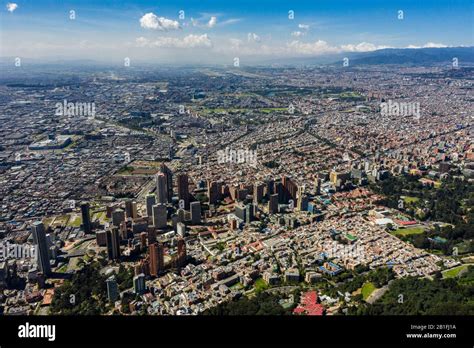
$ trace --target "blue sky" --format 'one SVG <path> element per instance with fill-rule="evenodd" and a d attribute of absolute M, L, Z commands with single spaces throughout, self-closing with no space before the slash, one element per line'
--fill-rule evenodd
<path fill-rule="evenodd" d="M 367 51 L 387 47 L 403 47 L 472 46 L 474 41 L 473 16 L 474 7 L 472 0 L 418 1 L 345 1 L 337 0 L 327 1 L 229 0 L 149 1 L 93 1 L 14 0 L 1 2 L 0 11 L 0 56 L 76 58 L 85 58 L 101 60 L 119 60 L 125 57 L 141 60 L 185 61 L 200 60 L 228 60 L 234 57 L 301 56 L 321 55 L 349 51 Z M 69 19 L 71 9 L 75 12 L 75 19 Z M 179 18 L 179 10 L 184 11 L 185 19 Z M 289 18 L 289 10 L 294 11 L 294 19 Z"/>

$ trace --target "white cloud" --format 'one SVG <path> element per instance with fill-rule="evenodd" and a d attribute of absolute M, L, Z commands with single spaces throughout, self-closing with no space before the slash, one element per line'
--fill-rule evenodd
<path fill-rule="evenodd" d="M 247 39 L 248 37 L 248 42 L 260 42 L 260 36 L 259 36 L 255 33 L 248 33 Z"/>
<path fill-rule="evenodd" d="M 215 27 L 215 26 L 217 22 L 217 18 L 216 16 L 212 16 L 207 24 L 208 29 L 209 28 L 211 28 Z"/>
<path fill-rule="evenodd" d="M 316 42 L 306 43 L 297 40 L 289 43 L 287 46 L 291 53 L 302 54 L 319 54 L 339 52 L 338 51 L 337 47 L 331 47 L 326 41 L 320 40 L 314 41 Z"/>
<path fill-rule="evenodd" d="M 18 7 L 19 6 L 15 3 L 7 3 L 6 7 L 9 12 L 14 12 Z"/>
<path fill-rule="evenodd" d="M 304 24 L 300 24 L 299 23 L 298 28 L 305 30 L 309 30 L 309 25 Z"/>
<path fill-rule="evenodd" d="M 388 46 L 380 46 L 369 43 L 364 42 L 357 44 L 349 44 L 337 46 L 332 46 L 325 41 L 321 40 L 316 41 L 307 43 L 296 40 L 289 43 L 287 47 L 290 53 L 297 54 L 315 54 L 315 55 L 332 53 L 349 52 L 367 52 L 385 48 L 388 48 Z"/>
<path fill-rule="evenodd" d="M 388 46 L 378 46 L 370 43 L 364 42 L 357 44 L 352 44 L 342 45 L 341 48 L 343 51 L 352 52 L 366 52 L 373 51 L 381 49 L 388 48 Z"/>
<path fill-rule="evenodd" d="M 191 34 L 183 38 L 167 37 L 160 37 L 153 41 L 151 41 L 143 37 L 136 38 L 136 45 L 139 47 L 146 47 L 153 48 L 151 47 L 170 48 L 208 48 L 212 47 L 212 42 L 207 34 L 197 35 Z"/>
<path fill-rule="evenodd" d="M 140 18 L 140 24 L 142 28 L 149 29 L 160 30 L 164 31 L 180 29 L 180 25 L 177 21 L 171 20 L 163 17 L 159 17 L 154 14 L 150 12 L 146 14 Z"/>
<path fill-rule="evenodd" d="M 301 31 L 295 31 L 291 33 L 291 36 L 296 37 L 300 37 L 304 35 L 305 34 Z"/>
<path fill-rule="evenodd" d="M 410 45 L 406 47 L 409 48 L 415 48 L 413 49 L 422 48 L 443 48 L 448 47 L 448 46 L 441 43 L 437 43 L 429 42 L 422 46 Z"/>

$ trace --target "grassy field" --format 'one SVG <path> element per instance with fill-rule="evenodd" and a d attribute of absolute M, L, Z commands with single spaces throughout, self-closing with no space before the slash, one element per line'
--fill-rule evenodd
<path fill-rule="evenodd" d="M 399 236 L 403 236 L 415 234 L 420 234 L 424 232 L 425 231 L 424 227 L 412 227 L 414 228 L 409 228 L 397 229 L 397 230 L 393 232 L 393 234 Z"/>
<path fill-rule="evenodd" d="M 265 290 L 268 288 L 268 284 L 261 278 L 260 278 L 255 281 L 254 287 L 257 292 Z"/>
<path fill-rule="evenodd" d="M 403 199 L 405 203 L 409 204 L 418 202 L 419 200 L 419 198 L 417 197 L 409 196 L 405 196 Z"/>
<path fill-rule="evenodd" d="M 362 288 L 361 292 L 364 300 L 366 300 L 370 295 L 376 288 L 374 284 L 370 282 L 366 282 L 362 287 Z"/>
<path fill-rule="evenodd" d="M 81 216 L 76 216 L 74 220 L 70 219 L 68 222 L 68 226 L 75 227 L 80 227 L 81 223 L 82 223 L 82 219 Z"/>
<path fill-rule="evenodd" d="M 467 265 L 460 265 L 462 266 L 455 267 L 453 268 L 442 272 L 443 276 L 443 278 L 453 278 L 457 276 L 462 270 L 467 268 L 469 266 Z"/>

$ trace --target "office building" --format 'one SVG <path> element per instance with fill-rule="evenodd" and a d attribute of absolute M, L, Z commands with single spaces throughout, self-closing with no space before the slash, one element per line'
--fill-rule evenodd
<path fill-rule="evenodd" d="M 166 177 L 163 173 L 159 173 L 155 175 L 156 183 L 156 193 L 157 203 L 160 204 L 164 204 L 168 203 L 167 181 Z"/>
<path fill-rule="evenodd" d="M 189 209 L 189 200 L 190 202 L 189 195 L 189 190 L 188 175 L 186 174 L 178 174 L 177 178 L 178 198 L 184 202 L 184 209 Z"/>
<path fill-rule="evenodd" d="M 115 227 L 114 227 L 106 231 L 107 235 L 107 251 L 109 260 L 118 260 L 120 257 L 120 240 L 119 229 Z"/>
<path fill-rule="evenodd" d="M 46 276 L 51 274 L 51 269 L 49 257 L 49 252 L 47 243 L 46 238 L 46 233 L 44 225 L 41 221 L 37 221 L 33 223 L 32 228 L 33 240 L 36 245 L 36 254 L 38 266 L 40 271 Z"/>
<path fill-rule="evenodd" d="M 178 222 L 177 225 L 177 234 L 182 237 L 184 237 L 186 234 L 186 227 L 184 223 L 180 222 Z"/>
<path fill-rule="evenodd" d="M 148 194 L 146 197 L 146 212 L 148 217 L 152 217 L 152 208 L 155 204 L 156 206 L 156 196 L 153 194 Z"/>
<path fill-rule="evenodd" d="M 220 199 L 220 194 L 221 188 L 219 183 L 215 181 L 208 181 L 208 190 L 209 204 L 216 204 Z"/>
<path fill-rule="evenodd" d="M 121 222 L 125 221 L 125 211 L 121 209 L 117 209 L 112 212 L 112 224 L 117 227 L 119 227 Z"/>
<path fill-rule="evenodd" d="M 133 278 L 133 286 L 135 294 L 137 294 L 141 295 L 145 292 L 146 288 L 145 283 L 145 275 L 142 273 Z"/>
<path fill-rule="evenodd" d="M 114 302 L 118 300 L 119 296 L 119 292 L 118 285 L 116 279 L 114 275 L 113 275 L 106 279 L 107 291 L 107 296 L 109 301 L 113 303 Z"/>
<path fill-rule="evenodd" d="M 279 196 L 276 192 L 276 194 L 271 194 L 270 197 L 268 204 L 268 210 L 270 214 L 274 214 L 278 213 L 278 206 L 279 200 Z"/>
<path fill-rule="evenodd" d="M 167 209 L 165 205 L 163 204 L 158 204 L 153 206 L 153 223 L 154 227 L 159 229 L 163 229 L 167 227 Z"/>
<path fill-rule="evenodd" d="M 90 207 L 88 203 L 83 203 L 80 205 L 81 209 L 82 221 L 82 226 L 85 234 L 91 234 L 92 232 L 92 225 L 90 215 Z"/>
<path fill-rule="evenodd" d="M 192 202 L 190 205 L 191 219 L 191 223 L 194 224 L 199 224 L 201 221 L 201 205 L 199 201 L 195 202 Z"/>
<path fill-rule="evenodd" d="M 155 277 L 159 275 L 164 269 L 164 252 L 162 243 L 154 243 L 150 245 L 149 246 L 149 254 L 150 270 L 150 274 Z"/>
<path fill-rule="evenodd" d="M 163 162 L 160 167 L 160 172 L 164 174 L 166 178 L 167 196 L 168 202 L 170 202 L 172 201 L 173 193 L 173 185 L 172 172 Z M 172 147 L 170 144 L 170 146 L 172 152 Z"/>

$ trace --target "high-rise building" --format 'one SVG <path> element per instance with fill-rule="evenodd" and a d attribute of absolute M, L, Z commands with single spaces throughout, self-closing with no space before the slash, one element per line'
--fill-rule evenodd
<path fill-rule="evenodd" d="M 120 224 L 119 230 L 120 232 L 120 236 L 121 240 L 125 240 L 128 239 L 129 229 L 130 225 L 131 227 L 131 222 L 129 221 L 122 221 Z"/>
<path fill-rule="evenodd" d="M 246 208 L 244 205 L 240 204 L 236 204 L 234 213 L 237 217 L 245 222 L 246 220 Z"/>
<path fill-rule="evenodd" d="M 184 202 L 184 207 L 185 209 L 189 209 L 189 188 L 188 175 L 186 174 L 178 174 L 177 178 L 178 198 Z"/>
<path fill-rule="evenodd" d="M 117 227 L 119 227 L 121 222 L 124 221 L 125 221 L 125 211 L 121 209 L 117 209 L 112 212 L 112 224 Z"/>
<path fill-rule="evenodd" d="M 108 300 L 113 303 L 114 302 L 118 300 L 119 296 L 118 285 L 116 279 L 114 275 L 113 275 L 106 279 L 107 288 L 107 292 Z"/>
<path fill-rule="evenodd" d="M 146 289 L 145 280 L 145 275 L 142 273 L 133 278 L 133 285 L 134 291 L 135 293 L 140 295 L 144 293 Z"/>
<path fill-rule="evenodd" d="M 162 229 L 167 227 L 167 210 L 166 205 L 162 204 L 158 204 L 153 206 L 153 224 L 155 228 Z"/>
<path fill-rule="evenodd" d="M 298 199 L 297 206 L 298 210 L 303 211 L 307 211 L 308 209 L 309 198 L 308 197 L 306 194 L 301 194 L 301 195 Z"/>
<path fill-rule="evenodd" d="M 253 200 L 255 203 L 259 203 L 262 201 L 264 194 L 264 189 L 266 185 L 262 183 L 255 183 L 253 190 Z"/>
<path fill-rule="evenodd" d="M 81 207 L 82 221 L 83 231 L 84 229 L 85 234 L 91 234 L 92 232 L 92 227 L 90 215 L 90 208 L 89 204 L 84 202 L 79 206 Z"/>
<path fill-rule="evenodd" d="M 170 202 L 172 201 L 173 193 L 173 181 L 172 177 L 173 175 L 171 170 L 163 163 L 162 163 L 160 167 L 160 172 L 164 174 L 166 178 L 167 188 L 168 202 Z M 172 150 L 172 146 L 170 145 L 171 150 Z"/>
<path fill-rule="evenodd" d="M 152 208 L 156 203 L 156 196 L 153 194 L 148 194 L 146 197 L 146 212 L 148 217 L 151 217 L 152 215 Z"/>
<path fill-rule="evenodd" d="M 254 206 L 252 203 L 245 205 L 245 222 L 247 223 L 251 223 L 254 219 Z"/>
<path fill-rule="evenodd" d="M 279 196 L 276 192 L 275 194 L 271 194 L 270 197 L 268 204 L 268 210 L 270 214 L 274 214 L 278 213 L 278 210 Z"/>
<path fill-rule="evenodd" d="M 46 234 L 45 230 L 44 225 L 41 221 L 37 221 L 33 223 L 32 228 L 33 240 L 36 245 L 36 253 L 39 270 L 45 275 L 51 275 L 51 269 L 49 257 L 49 253 L 46 238 Z"/>
<path fill-rule="evenodd" d="M 156 231 L 154 227 L 148 227 L 147 231 L 148 237 L 148 243 L 149 245 L 155 243 L 156 241 Z"/>
<path fill-rule="evenodd" d="M 177 225 L 177 234 L 182 237 L 185 237 L 186 233 L 186 227 L 184 223 L 180 222 L 178 222 Z"/>
<path fill-rule="evenodd" d="M 109 260 L 118 260 L 120 257 L 120 240 L 119 229 L 115 227 L 112 228 L 108 230 L 107 231 L 107 251 Z"/>
<path fill-rule="evenodd" d="M 150 274 L 155 277 L 159 275 L 162 270 L 163 272 L 164 268 L 164 252 L 162 243 L 154 243 L 150 245 L 149 246 L 149 252 L 150 270 Z"/>
<path fill-rule="evenodd" d="M 128 199 L 125 202 L 125 212 L 126 218 L 133 218 L 133 213 L 132 200 Z"/>
<path fill-rule="evenodd" d="M 137 219 L 138 217 L 138 210 L 137 203 L 138 202 L 134 201 L 132 203 L 132 219 Z"/>
<path fill-rule="evenodd" d="M 289 199 L 290 200 L 296 201 L 297 191 L 297 185 L 289 178 L 283 175 L 282 179 L 283 191 L 283 195 L 284 203 L 288 203 Z"/>
<path fill-rule="evenodd" d="M 209 203 L 212 204 L 216 204 L 217 202 L 220 198 L 220 188 L 218 182 L 212 181 L 208 181 L 208 191 Z"/>
<path fill-rule="evenodd" d="M 201 205 L 199 201 L 195 201 L 197 202 L 192 202 L 190 205 L 191 219 L 191 223 L 194 224 L 199 224 L 201 221 Z"/>
<path fill-rule="evenodd" d="M 156 191 L 157 203 L 162 204 L 166 204 L 168 201 L 167 184 L 167 180 L 165 174 L 161 173 L 157 173 L 155 177 L 156 179 Z"/>

